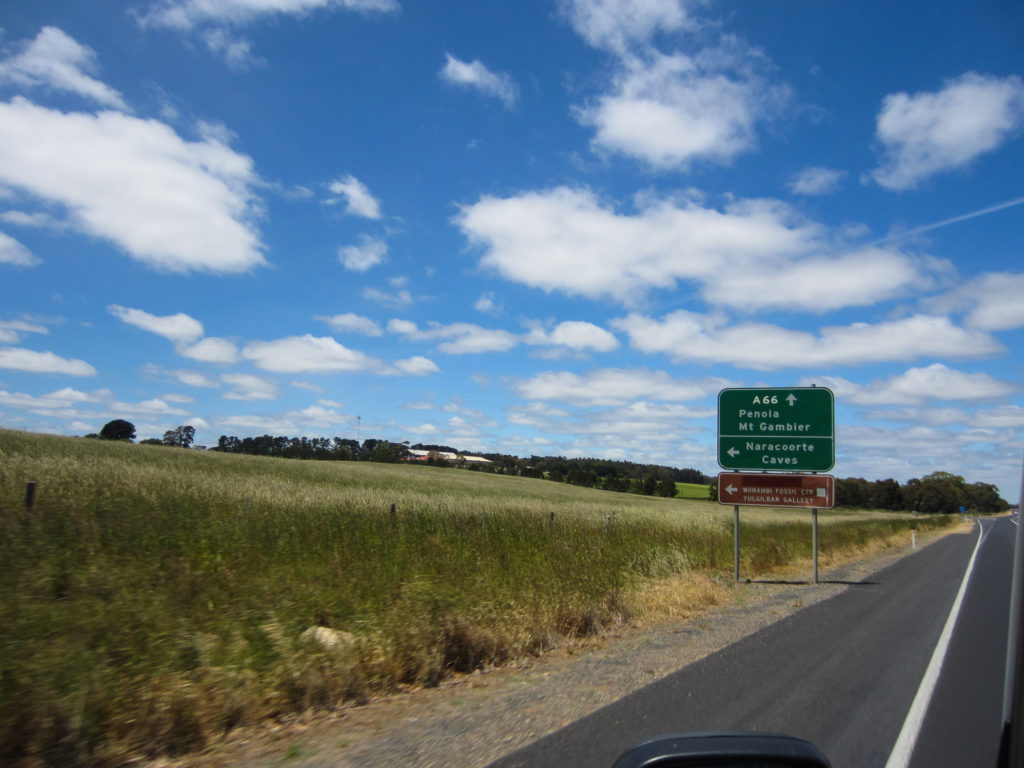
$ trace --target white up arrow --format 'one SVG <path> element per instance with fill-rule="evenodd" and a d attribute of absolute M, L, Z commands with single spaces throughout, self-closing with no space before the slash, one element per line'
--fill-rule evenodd
<path fill-rule="evenodd" d="M 792 407 L 797 400 L 797 398 L 792 393 L 786 398 L 789 403 L 790 406 Z"/>

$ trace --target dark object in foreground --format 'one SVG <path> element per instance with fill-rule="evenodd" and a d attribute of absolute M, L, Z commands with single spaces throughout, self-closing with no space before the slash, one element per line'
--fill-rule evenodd
<path fill-rule="evenodd" d="M 750 733 L 698 733 L 656 737 L 637 744 L 620 757 L 613 768 L 711 768 L 716 766 L 736 768 L 786 767 L 791 768 L 830 768 L 830 764 L 825 756 L 818 748 L 806 741 L 785 735 Z"/>

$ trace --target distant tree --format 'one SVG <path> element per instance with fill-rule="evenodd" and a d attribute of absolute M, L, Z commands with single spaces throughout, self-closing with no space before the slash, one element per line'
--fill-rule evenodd
<path fill-rule="evenodd" d="M 641 491 L 642 495 L 654 496 L 658 492 L 659 483 L 658 478 L 653 474 L 648 474 L 642 481 Z"/>
<path fill-rule="evenodd" d="M 712 477 L 708 486 L 708 491 L 709 499 L 713 501 L 718 501 L 718 494 L 717 477 Z"/>
<path fill-rule="evenodd" d="M 997 487 L 986 483 L 976 482 L 965 487 L 966 495 L 966 505 L 970 511 L 981 513 L 995 513 L 1003 511 L 1009 508 L 1009 504 L 1000 496 Z"/>
<path fill-rule="evenodd" d="M 195 429 L 189 425 L 176 427 L 178 428 L 165 432 L 163 438 L 162 443 L 167 446 L 185 448 L 189 448 L 194 441 Z"/>
<path fill-rule="evenodd" d="M 663 478 L 660 483 L 658 491 L 658 495 L 659 495 L 665 498 L 674 498 L 677 494 L 678 490 L 676 486 L 675 481 L 670 478 Z"/>
<path fill-rule="evenodd" d="M 962 477 L 943 472 L 935 472 L 919 480 L 915 479 L 908 481 L 904 495 L 913 503 L 915 510 L 929 514 L 953 514 L 959 511 L 961 506 L 965 506 L 966 500 L 965 482 Z"/>
<path fill-rule="evenodd" d="M 835 506 L 859 508 L 868 508 L 871 504 L 871 484 L 863 478 L 848 478 L 835 480 Z"/>
<path fill-rule="evenodd" d="M 156 438 L 149 438 L 139 441 L 139 445 L 152 445 L 163 446 L 164 442 L 160 439 Z"/>
<path fill-rule="evenodd" d="M 368 461 L 386 463 L 396 463 L 409 454 L 405 445 L 384 440 L 368 439 L 363 442 L 359 459 Z"/>
<path fill-rule="evenodd" d="M 239 438 L 232 436 L 221 435 L 218 440 L 218 445 L 210 450 L 233 453 L 241 452 L 241 441 Z"/>
<path fill-rule="evenodd" d="M 130 442 L 135 439 L 136 433 L 135 427 L 132 423 L 122 419 L 115 419 L 104 425 L 99 434 L 100 438 L 105 440 L 126 441 Z"/>
<path fill-rule="evenodd" d="M 898 482 L 891 478 L 885 480 L 875 481 L 872 491 L 872 505 L 878 509 L 893 510 L 900 510 L 905 508 L 905 505 L 902 490 Z"/>

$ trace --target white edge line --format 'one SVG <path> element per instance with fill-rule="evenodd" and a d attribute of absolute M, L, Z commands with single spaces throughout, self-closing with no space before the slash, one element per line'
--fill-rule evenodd
<path fill-rule="evenodd" d="M 908 765 L 936 685 L 973 569 L 983 539 L 984 527 L 979 520 L 979 533 L 978 540 L 961 582 L 960 587 L 920 685 L 886 765 L 886 768 L 904 768 Z"/>

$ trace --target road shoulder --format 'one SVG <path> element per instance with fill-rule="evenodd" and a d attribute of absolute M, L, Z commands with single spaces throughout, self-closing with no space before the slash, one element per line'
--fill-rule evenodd
<path fill-rule="evenodd" d="M 668 621 L 648 626 L 619 628 L 578 648 L 559 649 L 538 658 L 519 660 L 501 668 L 455 677 L 436 688 L 378 698 L 365 705 L 345 707 L 326 715 L 309 716 L 272 727 L 238 733 L 199 756 L 182 763 L 207 768 L 238 765 L 299 767 L 445 766 L 449 768 L 479 768 L 582 717 L 806 607 L 831 597 L 913 552 L 909 543 L 877 556 L 823 570 L 820 585 L 790 581 L 758 581 L 736 584 L 729 601 L 694 618 Z M 919 537 L 919 549 L 945 535 L 969 533 L 970 527 L 961 527 Z"/>

